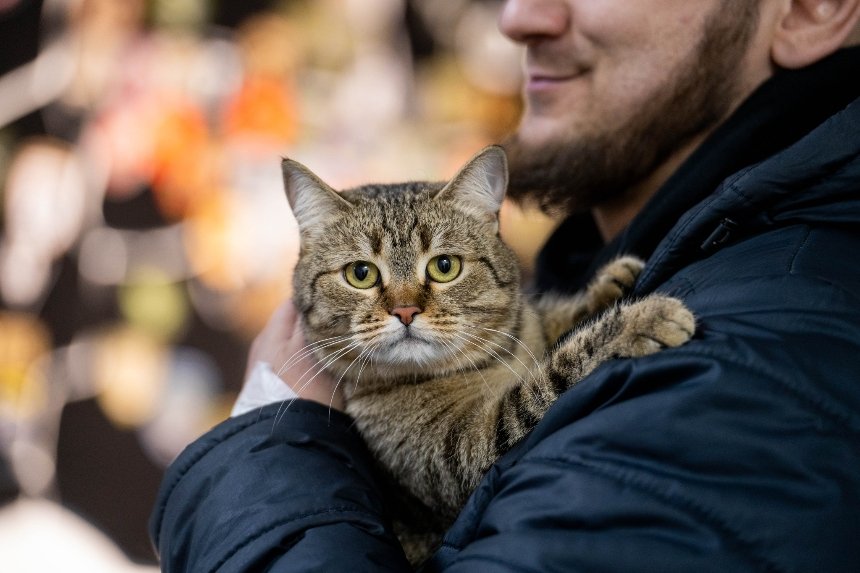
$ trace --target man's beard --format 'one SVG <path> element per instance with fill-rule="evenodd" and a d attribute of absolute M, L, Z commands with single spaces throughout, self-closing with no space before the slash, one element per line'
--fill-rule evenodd
<path fill-rule="evenodd" d="M 740 64 L 757 25 L 759 3 L 752 0 L 725 0 L 706 21 L 702 38 L 697 46 L 678 68 L 664 87 L 622 125 L 601 133 L 582 135 L 573 132 L 564 140 L 532 145 L 522 142 L 516 134 L 505 143 L 510 165 L 509 196 L 515 200 L 536 202 L 545 212 L 568 213 L 583 211 L 622 198 L 631 187 L 644 179 L 674 153 L 698 135 L 704 133 L 726 118 L 738 94 Z"/>

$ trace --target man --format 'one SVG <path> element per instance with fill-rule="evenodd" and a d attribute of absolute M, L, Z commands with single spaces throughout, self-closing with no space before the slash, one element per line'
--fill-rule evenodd
<path fill-rule="evenodd" d="M 500 19 L 502 32 L 526 46 L 526 110 L 511 150 L 512 192 L 571 214 L 541 252 L 538 286 L 543 289 L 574 290 L 598 264 L 623 251 L 649 258 L 634 296 L 659 290 L 683 298 L 699 319 L 697 337 L 687 345 L 641 359 L 612 361 L 561 397 L 534 431 L 491 469 L 425 569 L 433 571 L 854 571 L 860 561 L 860 276 L 860 100 L 860 51 L 842 50 L 860 19 L 860 0 L 604 0 L 510 0 Z M 276 426 L 277 403 L 233 418 L 194 443 L 169 470 L 151 524 L 165 570 L 378 571 L 409 570 L 389 529 L 369 458 L 347 417 L 329 411 L 333 384 L 304 388 Z M 293 308 L 286 304 L 257 342 L 250 363 L 301 348 Z M 280 397 L 283 385 L 244 395 L 240 411 Z"/>

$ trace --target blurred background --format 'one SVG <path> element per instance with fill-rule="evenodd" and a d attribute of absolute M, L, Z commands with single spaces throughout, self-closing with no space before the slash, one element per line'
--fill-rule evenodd
<path fill-rule="evenodd" d="M 297 252 L 297 232 L 280 184 L 280 156 L 299 159 L 337 189 L 366 182 L 449 178 L 472 153 L 508 134 L 519 117 L 520 52 L 495 30 L 499 1 L 451 0 L 245 0 L 241 2 L 185 0 L 0 0 L 0 420 L 0 559 L 0 570 L 24 572 L 51 541 L 52 522 L 63 570 L 114 571 L 156 563 L 145 528 L 164 468 L 191 441 L 227 415 L 242 382 L 248 345 L 278 303 L 290 294 L 290 279 Z M 541 215 L 505 204 L 501 231 L 522 258 L 525 270 L 554 223 Z"/>

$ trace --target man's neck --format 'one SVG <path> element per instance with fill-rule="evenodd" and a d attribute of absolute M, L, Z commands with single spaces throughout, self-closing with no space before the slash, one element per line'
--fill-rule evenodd
<path fill-rule="evenodd" d="M 697 136 L 672 155 L 652 172 L 649 176 L 632 187 L 620 198 L 594 207 L 592 213 L 599 232 L 606 244 L 615 238 L 634 218 L 657 191 L 705 139 L 709 135 L 709 131 Z"/>

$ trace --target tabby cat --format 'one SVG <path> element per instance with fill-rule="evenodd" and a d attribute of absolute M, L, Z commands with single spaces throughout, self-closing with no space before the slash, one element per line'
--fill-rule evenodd
<path fill-rule="evenodd" d="M 554 401 L 597 366 L 611 358 L 643 356 L 687 341 L 694 332 L 694 316 L 677 300 L 654 294 L 634 303 L 615 303 L 633 284 L 643 263 L 629 256 L 608 264 L 582 294 L 565 298 L 555 297 L 526 301 L 520 290 L 520 273 L 515 256 L 498 235 L 498 214 L 507 184 L 507 162 L 502 148 L 493 145 L 476 154 L 448 184 L 419 182 L 365 186 L 337 193 L 301 164 L 284 158 L 282 168 L 288 198 L 300 228 L 301 253 L 294 277 L 294 300 L 302 315 L 306 337 L 320 362 L 344 386 L 348 411 L 381 466 L 428 512 L 430 519 L 399 534 L 412 562 L 423 558 L 495 460 L 534 427 Z"/>

